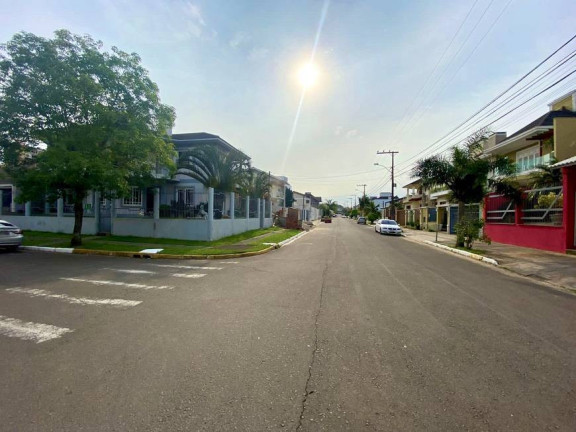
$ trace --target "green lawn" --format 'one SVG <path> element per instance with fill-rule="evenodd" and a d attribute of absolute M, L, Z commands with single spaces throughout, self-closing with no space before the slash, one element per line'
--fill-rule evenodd
<path fill-rule="evenodd" d="M 299 230 L 287 230 L 276 227 L 254 230 L 210 242 L 200 241 L 192 241 L 173 239 L 124 236 L 83 236 L 83 243 L 80 249 L 114 251 L 139 252 L 144 249 L 153 248 L 164 249 L 160 254 L 179 255 L 217 255 L 258 251 L 270 247 L 266 243 L 278 243 L 299 233 Z M 55 233 L 32 231 L 25 231 L 23 246 L 70 247 L 71 235 Z"/>

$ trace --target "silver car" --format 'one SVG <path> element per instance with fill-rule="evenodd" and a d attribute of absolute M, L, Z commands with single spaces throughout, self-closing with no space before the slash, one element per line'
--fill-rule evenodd
<path fill-rule="evenodd" d="M 23 238 L 22 230 L 8 221 L 0 220 L 0 248 L 6 248 L 10 250 L 17 250 L 19 246 L 21 246 Z"/>
<path fill-rule="evenodd" d="M 402 228 L 398 225 L 396 221 L 388 219 L 381 219 L 375 222 L 375 232 L 380 232 L 378 233 L 383 234 L 402 235 Z"/>

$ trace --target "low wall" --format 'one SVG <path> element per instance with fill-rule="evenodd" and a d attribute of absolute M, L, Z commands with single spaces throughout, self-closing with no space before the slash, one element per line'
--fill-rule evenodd
<path fill-rule="evenodd" d="M 112 235 L 129 236 L 209 241 L 209 221 L 204 219 L 160 219 L 156 220 L 149 218 L 113 218 L 112 223 Z M 72 234 L 74 223 L 74 217 L 23 216 L 3 215 L 0 218 L 16 225 L 23 230 L 29 230 Z M 212 240 L 217 240 L 221 238 L 260 228 L 260 220 L 256 218 L 250 219 L 222 219 L 213 221 L 213 227 Z M 89 235 L 95 235 L 99 231 L 94 218 L 83 218 L 82 234 Z M 264 218 L 264 228 L 272 226 L 272 218 Z"/>
<path fill-rule="evenodd" d="M 250 219 L 219 219 L 213 221 L 213 240 L 217 240 L 221 238 L 260 228 L 260 220 L 257 218 L 252 218 Z M 264 228 L 272 227 L 272 218 L 264 218 Z"/>
<path fill-rule="evenodd" d="M 74 216 L 61 217 L 37 216 L 1 215 L 0 218 L 16 225 L 23 230 L 28 230 L 61 233 L 72 233 L 74 226 Z M 96 220 L 93 218 L 84 218 L 82 226 L 82 234 L 91 235 L 95 235 L 98 231 L 96 224 Z"/>
<path fill-rule="evenodd" d="M 208 221 L 203 219 L 157 219 L 159 220 L 140 218 L 116 218 L 112 220 L 112 234 L 115 235 L 145 237 L 208 241 Z"/>
<path fill-rule="evenodd" d="M 564 227 L 559 227 L 531 225 L 493 224 L 486 224 L 483 231 L 495 242 L 525 247 L 564 253 L 566 252 L 566 235 Z"/>

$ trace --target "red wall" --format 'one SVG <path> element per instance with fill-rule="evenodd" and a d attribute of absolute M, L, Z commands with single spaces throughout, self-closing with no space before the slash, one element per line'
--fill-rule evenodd
<path fill-rule="evenodd" d="M 545 250 L 564 253 L 566 252 L 566 230 L 562 227 L 554 227 L 531 225 L 488 224 L 484 225 L 484 232 L 495 242 Z"/>
<path fill-rule="evenodd" d="M 576 217 L 575 212 L 576 202 L 575 204 L 576 192 L 576 166 L 562 167 L 563 179 L 564 214 L 563 224 L 566 228 L 565 239 L 565 249 L 574 249 L 575 244 L 575 221 Z"/>

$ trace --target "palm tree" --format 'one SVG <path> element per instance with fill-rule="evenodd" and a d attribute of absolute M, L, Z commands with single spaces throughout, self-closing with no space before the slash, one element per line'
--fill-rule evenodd
<path fill-rule="evenodd" d="M 491 172 L 497 170 L 508 174 L 512 170 L 510 161 L 505 157 L 487 158 L 483 157 L 483 143 L 488 137 L 488 130 L 482 129 L 466 139 L 462 145 L 452 147 L 450 156 L 437 155 L 418 161 L 412 173 L 413 177 L 420 177 L 423 187 L 428 188 L 439 186 L 446 186 L 451 192 L 451 199 L 456 200 L 458 204 L 459 218 L 461 222 L 466 219 L 465 208 L 466 204 L 481 202 L 488 191 L 488 177 Z M 463 239 L 457 239 L 457 246 L 463 246 Z"/>
<path fill-rule="evenodd" d="M 256 198 L 265 198 L 269 196 L 271 190 L 270 175 L 262 171 L 250 167 L 240 181 L 239 188 L 242 194 Z"/>
<path fill-rule="evenodd" d="M 222 191 L 231 192 L 236 190 L 237 186 L 241 184 L 247 172 L 250 168 L 250 162 L 249 158 L 239 151 L 235 150 L 225 152 L 213 146 L 204 145 L 194 148 L 183 153 L 178 162 L 177 174 L 182 174 L 187 175 L 201 182 L 206 188 L 211 187 Z"/>
<path fill-rule="evenodd" d="M 372 201 L 370 201 L 365 205 L 364 210 L 370 222 L 372 222 L 380 217 L 379 205 L 377 205 Z"/>
<path fill-rule="evenodd" d="M 364 195 L 358 200 L 358 208 L 359 210 L 363 216 L 366 214 L 366 208 L 369 204 L 371 202 L 368 196 Z"/>

